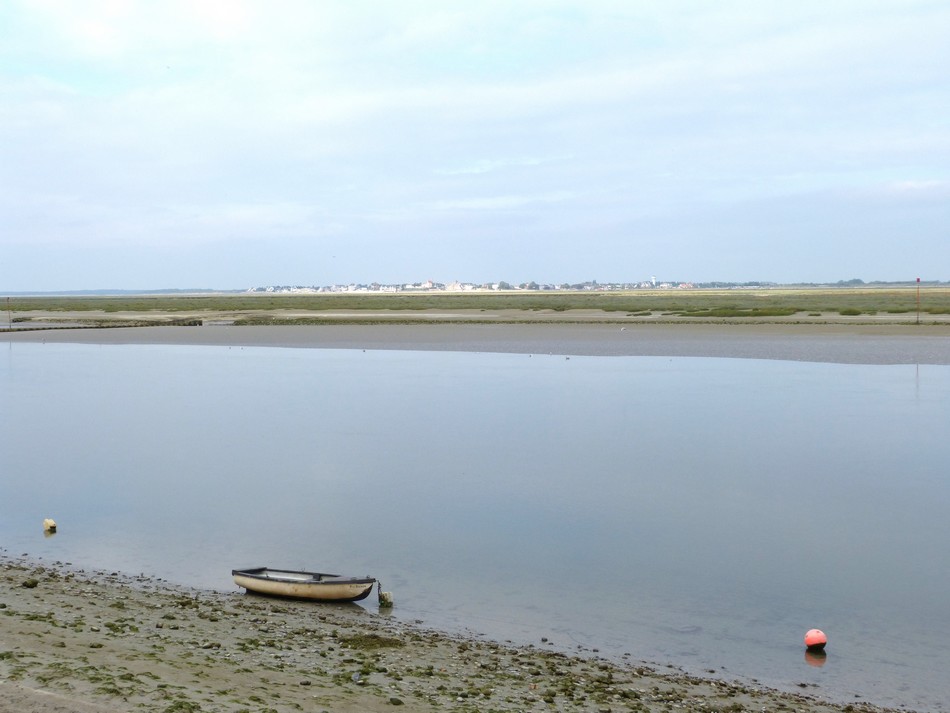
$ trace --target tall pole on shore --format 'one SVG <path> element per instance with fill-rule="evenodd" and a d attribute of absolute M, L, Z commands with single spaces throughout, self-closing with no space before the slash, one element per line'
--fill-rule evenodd
<path fill-rule="evenodd" d="M 918 276 L 916 280 L 917 284 L 917 295 L 916 299 L 917 303 L 917 317 L 916 322 L 918 326 L 920 323 L 920 284 L 921 280 Z"/>

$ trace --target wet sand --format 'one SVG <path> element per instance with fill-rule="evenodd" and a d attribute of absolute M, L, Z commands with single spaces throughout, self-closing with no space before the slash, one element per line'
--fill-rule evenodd
<path fill-rule="evenodd" d="M 390 618 L 377 606 L 375 593 L 360 605 L 328 605 L 263 598 L 240 592 L 192 591 L 146 577 L 82 571 L 61 563 L 42 563 L 0 552 L 0 713 L 113 713 L 133 710 L 177 712 L 209 711 L 329 711 L 345 713 L 399 709 L 409 711 L 673 711 L 882 711 L 855 700 L 851 705 L 822 703 L 820 690 L 803 684 L 801 693 L 781 693 L 751 685 L 691 677 L 671 669 L 657 671 L 638 662 L 615 663 L 599 658 L 594 650 L 570 656 L 551 650 L 543 638 L 531 647 L 516 647 L 469 636 L 448 635 Z"/>
<path fill-rule="evenodd" d="M 950 364 L 950 325 L 881 324 L 877 325 L 810 324 L 633 324 L 626 326 L 593 323 L 509 324 L 424 324 L 323 325 L 319 326 L 159 326 L 17 331 L 0 334 L 0 341 L 61 343 L 214 345 L 235 347 L 266 346 L 296 348 L 439 350 L 494 353 L 557 354 L 562 355 L 724 357 L 862 364 Z"/>

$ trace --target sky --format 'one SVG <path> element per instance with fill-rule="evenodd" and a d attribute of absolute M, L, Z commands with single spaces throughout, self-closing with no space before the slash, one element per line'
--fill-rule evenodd
<path fill-rule="evenodd" d="M 632 282 L 641 280 L 810 282 L 950 279 L 950 2 L 938 0 L 4 0 L 0 5 L 0 292 L 172 288 L 244 289 L 256 286 L 418 282 Z"/>

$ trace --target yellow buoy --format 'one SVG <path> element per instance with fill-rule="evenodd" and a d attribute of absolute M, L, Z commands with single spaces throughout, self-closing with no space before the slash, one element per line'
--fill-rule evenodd
<path fill-rule="evenodd" d="M 44 531 L 50 533 L 55 533 L 57 529 L 56 522 L 50 518 L 46 518 L 43 522 Z"/>

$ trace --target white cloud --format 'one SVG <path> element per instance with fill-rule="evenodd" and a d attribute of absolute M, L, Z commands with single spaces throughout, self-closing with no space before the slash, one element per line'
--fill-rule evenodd
<path fill-rule="evenodd" d="M 554 162 L 565 160 L 571 157 L 550 157 L 546 158 L 534 157 L 512 157 L 510 158 L 478 159 L 463 165 L 453 168 L 436 169 L 435 173 L 448 176 L 470 174 L 483 174 L 514 167 L 535 167 Z"/>
<path fill-rule="evenodd" d="M 577 196 L 568 190 L 554 193 L 527 195 L 511 195 L 493 196 L 440 201 L 433 203 L 431 207 L 437 210 L 506 210 L 516 208 L 521 208 L 532 205 L 557 203 L 573 199 Z"/>
<path fill-rule="evenodd" d="M 884 192 L 903 198 L 931 200 L 936 199 L 950 200 L 950 180 L 901 180 L 883 186 Z"/>

